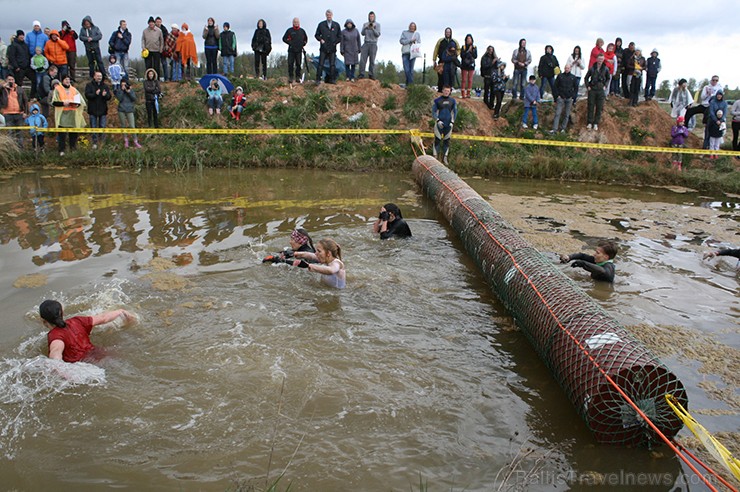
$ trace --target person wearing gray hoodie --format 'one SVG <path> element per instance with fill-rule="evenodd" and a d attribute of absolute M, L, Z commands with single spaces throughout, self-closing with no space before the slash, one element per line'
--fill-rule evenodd
<path fill-rule="evenodd" d="M 88 62 L 90 78 L 93 78 L 95 71 L 101 71 L 105 78 L 105 68 L 101 55 L 99 42 L 102 38 L 102 33 L 98 27 L 93 23 L 90 15 L 83 17 L 82 23 L 82 27 L 79 34 L 79 39 L 83 42 L 86 52 Z"/>
<path fill-rule="evenodd" d="M 377 51 L 377 41 L 381 34 L 381 28 L 380 24 L 376 22 L 376 17 L 375 13 L 371 11 L 368 15 L 368 22 L 364 23 L 361 33 L 364 37 L 364 42 L 361 48 L 361 53 L 359 78 L 364 78 L 366 65 L 369 57 L 369 66 L 368 71 L 370 79 L 374 79 L 374 68 Z"/>

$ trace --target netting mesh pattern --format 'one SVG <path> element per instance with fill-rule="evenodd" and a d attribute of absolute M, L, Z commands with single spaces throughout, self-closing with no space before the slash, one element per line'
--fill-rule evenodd
<path fill-rule="evenodd" d="M 476 262 L 487 280 L 548 367 L 599 442 L 626 445 L 649 445 L 659 439 L 656 434 L 599 369 L 603 370 L 668 438 L 675 436 L 682 427 L 682 422 L 665 402 L 664 394 L 673 394 L 685 407 L 688 403 L 684 386 L 665 365 L 573 282 L 527 242 L 484 200 L 453 172 L 430 156 L 422 156 L 414 162 L 413 173 L 427 196 L 433 200 L 461 239 L 467 251 Z"/>

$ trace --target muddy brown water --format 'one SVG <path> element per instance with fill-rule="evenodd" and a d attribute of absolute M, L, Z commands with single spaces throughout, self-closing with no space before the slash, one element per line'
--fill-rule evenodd
<path fill-rule="evenodd" d="M 417 490 L 421 479 L 432 490 L 483 491 L 517 485 L 527 490 L 592 490 L 594 481 L 629 487 L 630 481 L 649 480 L 654 490 L 702 490 L 669 449 L 626 449 L 598 445 L 511 318 L 493 296 L 449 227 L 405 173 L 331 173 L 301 170 L 211 170 L 183 175 L 148 172 L 137 174 L 116 169 L 90 170 L 47 169 L 2 176 L 0 183 L 0 310 L 0 475 L 3 489 L 97 490 L 114 486 L 142 490 L 225 490 L 239 486 L 263 489 L 283 474 L 280 484 L 293 490 Z M 589 251 L 600 237 L 615 237 L 620 245 L 615 286 L 595 285 L 580 271 L 561 268 L 646 343 L 676 372 L 688 389 L 691 409 L 710 430 L 721 433 L 735 446 L 740 425 L 737 380 L 740 347 L 737 261 L 703 261 L 700 254 L 713 244 L 739 245 L 737 197 L 703 196 L 691 191 L 520 181 L 493 181 L 471 178 L 467 181 L 554 262 L 556 252 Z M 46 360 L 45 333 L 36 314 L 40 300 L 59 298 L 68 316 L 124 307 L 135 311 L 142 321 L 133 327 L 96 329 L 91 339 L 103 350 L 95 361 L 70 366 Z M 340 243 L 348 271 L 346 291 L 325 288 L 312 273 L 286 266 L 261 264 L 261 257 L 286 247 L 289 232 L 300 224 L 315 238 L 332 237 Z M 381 242 L 368 231 L 381 203 L 398 202 L 415 233 L 413 240 Z"/>

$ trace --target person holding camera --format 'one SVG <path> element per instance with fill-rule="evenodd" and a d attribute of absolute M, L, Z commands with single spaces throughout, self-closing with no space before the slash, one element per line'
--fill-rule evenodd
<path fill-rule="evenodd" d="M 119 102 L 118 107 L 118 112 L 121 128 L 136 128 L 135 121 L 135 110 L 136 96 L 134 90 L 130 87 L 127 79 L 121 80 L 120 88 L 114 91 L 114 93 Z M 135 148 L 141 148 L 136 134 L 132 134 L 133 142 Z M 129 149 L 129 134 L 124 134 L 124 147 Z"/>
<path fill-rule="evenodd" d="M 399 207 L 393 203 L 388 203 L 381 207 L 378 218 L 373 225 L 373 232 L 380 235 L 380 239 L 387 239 L 392 237 L 403 238 L 411 237 L 412 234 L 408 225 L 403 218 Z"/>
<path fill-rule="evenodd" d="M 98 27 L 93 24 L 91 17 L 89 15 L 83 18 L 81 31 L 79 37 L 82 40 L 85 47 L 89 66 L 89 72 L 90 78 L 93 78 L 95 71 L 100 71 L 104 70 L 103 60 L 101 55 L 99 42 L 102 38 L 102 33 Z"/>
<path fill-rule="evenodd" d="M 17 30 L 15 38 L 11 43 L 7 50 L 8 67 L 10 75 L 14 76 L 14 83 L 21 87 L 25 78 L 35 79 L 35 74 L 31 66 L 31 55 L 29 47 L 25 40 L 25 33 L 21 30 Z"/>
<path fill-rule="evenodd" d="M 364 41 L 361 47 L 361 52 L 359 76 L 360 80 L 365 77 L 365 70 L 366 64 L 369 60 L 368 74 L 370 79 L 374 81 L 374 70 L 377 51 L 377 43 L 378 39 L 381 34 L 381 29 L 380 25 L 376 20 L 376 15 L 372 10 L 368 15 L 368 22 L 364 23 L 361 31 Z"/>
<path fill-rule="evenodd" d="M 21 127 L 25 125 L 24 121 L 28 101 L 24 91 L 15 83 L 15 79 L 13 75 L 8 75 L 4 85 L 0 89 L 0 112 L 3 116 L 5 120 L 5 126 L 10 127 Z M 13 129 L 11 134 L 16 138 L 18 145 L 22 147 L 23 141 L 21 132 Z"/>
<path fill-rule="evenodd" d="M 60 76 L 64 76 L 69 72 L 72 82 L 76 82 L 75 72 L 76 66 L 77 54 L 76 41 L 79 37 L 76 31 L 72 29 L 68 21 L 63 20 L 61 24 L 62 29 L 59 33 L 59 39 L 67 43 L 68 49 L 66 53 L 67 61 L 66 65 L 68 70 L 63 72 L 60 70 Z"/>
<path fill-rule="evenodd" d="M 146 71 L 145 79 L 143 84 L 145 95 L 145 101 L 148 125 L 150 127 L 159 128 L 158 114 L 159 112 L 159 102 L 162 96 L 160 84 L 156 70 L 151 68 Z"/>

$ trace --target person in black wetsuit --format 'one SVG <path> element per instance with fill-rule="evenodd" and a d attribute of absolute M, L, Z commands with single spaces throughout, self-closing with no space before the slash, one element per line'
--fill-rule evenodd
<path fill-rule="evenodd" d="M 574 262 L 570 266 L 584 269 L 591 273 L 591 278 L 595 280 L 604 281 L 613 283 L 615 275 L 615 268 L 613 260 L 617 253 L 617 246 L 611 241 L 603 241 L 598 243 L 593 256 L 581 253 L 576 253 L 568 255 L 560 255 L 560 259 L 561 263 Z"/>
<path fill-rule="evenodd" d="M 392 203 L 386 203 L 381 209 L 378 218 L 373 225 L 373 233 L 380 233 L 380 239 L 387 239 L 391 237 L 407 238 L 413 236 L 409 227 L 403 218 L 400 210 L 398 206 Z"/>
<path fill-rule="evenodd" d="M 293 258 L 295 252 L 300 252 L 315 253 L 315 249 L 311 238 L 307 231 L 303 227 L 298 227 L 292 231 L 289 240 L 290 247 L 286 247 L 282 252 L 266 256 L 262 261 L 264 263 L 270 262 L 275 263 L 279 263 L 289 258 Z"/>
<path fill-rule="evenodd" d="M 709 259 L 718 256 L 731 256 L 740 259 L 740 248 L 736 249 L 723 248 L 719 249 L 720 250 L 705 253 L 703 257 L 705 259 Z"/>

